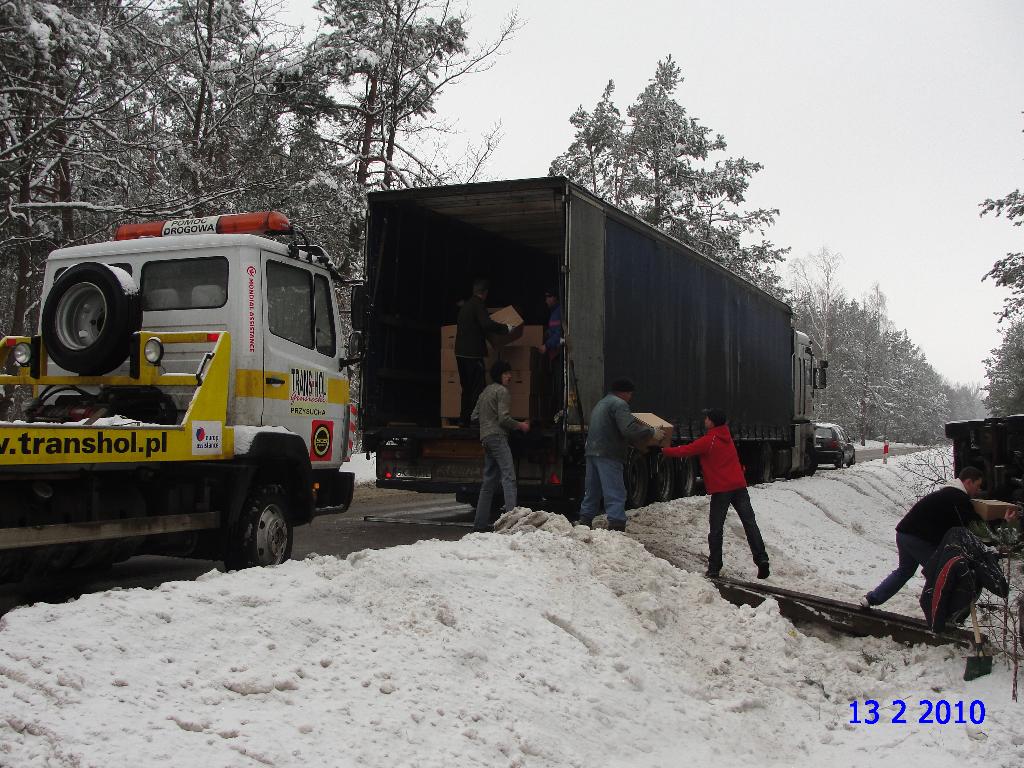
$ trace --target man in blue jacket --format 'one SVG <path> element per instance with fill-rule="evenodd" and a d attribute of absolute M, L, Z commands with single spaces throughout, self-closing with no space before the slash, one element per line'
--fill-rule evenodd
<path fill-rule="evenodd" d="M 630 379 L 618 379 L 612 382 L 610 393 L 597 403 L 591 414 L 585 448 L 586 469 L 585 480 L 585 492 L 580 511 L 579 524 L 590 528 L 603 498 L 609 531 L 626 531 L 624 468 L 630 444 L 650 437 L 659 442 L 664 435 L 662 430 L 645 426 L 635 419 L 629 407 L 635 388 Z"/>
<path fill-rule="evenodd" d="M 549 316 L 547 325 L 545 329 L 543 343 L 537 348 L 542 355 L 544 370 L 550 384 L 552 403 L 552 412 L 557 416 L 562 410 L 563 382 L 561 360 L 561 353 L 564 343 L 564 333 L 562 323 L 562 309 L 556 293 L 552 290 L 547 290 L 545 294 L 545 303 L 549 310 Z"/>

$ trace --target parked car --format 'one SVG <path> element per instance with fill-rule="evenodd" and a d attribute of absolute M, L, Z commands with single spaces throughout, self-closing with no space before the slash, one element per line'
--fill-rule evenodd
<path fill-rule="evenodd" d="M 855 448 L 844 429 L 837 424 L 818 423 L 815 429 L 815 448 L 818 465 L 833 463 L 837 469 L 847 466 L 852 466 L 856 460 Z"/>

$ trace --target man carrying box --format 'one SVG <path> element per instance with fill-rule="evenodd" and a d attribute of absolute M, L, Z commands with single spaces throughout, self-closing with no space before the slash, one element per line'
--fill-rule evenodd
<path fill-rule="evenodd" d="M 629 407 L 635 388 L 630 379 L 619 379 L 612 382 L 610 393 L 597 403 L 591 414 L 585 449 L 585 491 L 579 515 L 579 525 L 591 527 L 603 498 L 609 530 L 624 532 L 626 524 L 625 503 L 624 467 L 630 443 L 650 438 L 661 442 L 664 430 L 645 426 L 634 418 Z"/>
<path fill-rule="evenodd" d="M 473 283 L 473 294 L 463 305 L 458 314 L 454 349 L 461 387 L 460 425 L 467 428 L 470 424 L 470 415 L 485 385 L 485 362 L 487 355 L 487 335 L 508 335 L 513 327 L 492 320 L 487 312 L 486 301 L 490 287 L 486 280 L 478 279 Z"/>
<path fill-rule="evenodd" d="M 736 510 L 744 529 L 754 562 L 758 567 L 757 577 L 762 580 L 770 575 L 769 558 L 751 504 L 743 470 L 723 410 L 711 408 L 704 411 L 705 435 L 690 444 L 662 449 L 663 456 L 674 458 L 698 456 L 706 490 L 711 496 L 710 505 L 709 560 L 706 577 L 717 578 L 723 565 L 723 542 L 724 524 L 730 503 Z"/>
<path fill-rule="evenodd" d="M 860 605 L 866 609 L 883 604 L 899 591 L 932 556 L 938 548 L 947 532 L 954 527 L 967 527 L 971 522 L 980 520 L 971 503 L 971 498 L 979 495 L 984 478 L 982 471 L 970 465 L 961 470 L 957 479 L 918 500 L 896 526 L 896 542 L 899 566 L 874 589 L 861 598 Z M 1005 520 L 1016 518 L 1016 508 L 1005 511 Z"/>

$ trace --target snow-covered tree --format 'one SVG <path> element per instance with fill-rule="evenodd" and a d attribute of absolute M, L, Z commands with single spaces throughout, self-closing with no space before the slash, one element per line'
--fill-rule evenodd
<path fill-rule="evenodd" d="M 988 380 L 987 393 L 985 403 L 991 413 L 996 416 L 1024 413 L 1024 333 L 1024 319 L 1014 318 L 1004 327 L 1000 345 L 991 351 L 991 356 L 984 361 Z"/>
<path fill-rule="evenodd" d="M 565 153 L 554 160 L 549 169 L 550 176 L 563 176 L 576 180 L 586 179 L 585 186 L 599 196 L 620 207 L 627 207 L 629 203 L 625 196 L 630 186 L 631 168 L 626 161 L 624 146 L 625 139 L 624 132 L 625 123 L 611 99 L 614 89 L 614 82 L 610 80 L 592 112 L 587 112 L 581 105 L 570 118 L 570 122 L 576 129 L 574 139 Z"/>
<path fill-rule="evenodd" d="M 592 113 L 579 109 L 570 119 L 577 132 L 567 151 L 552 162 L 550 173 L 562 174 L 669 233 L 767 290 L 782 293 L 776 269 L 789 249 L 779 248 L 763 236 L 779 212 L 773 209 L 744 210 L 743 206 L 750 180 L 762 167 L 744 158 L 720 158 L 715 155 L 726 150 L 726 140 L 691 116 L 674 96 L 683 79 L 680 69 L 671 56 L 657 63 L 655 75 L 627 111 L 626 121 L 612 102 L 613 83 L 609 83 Z"/>

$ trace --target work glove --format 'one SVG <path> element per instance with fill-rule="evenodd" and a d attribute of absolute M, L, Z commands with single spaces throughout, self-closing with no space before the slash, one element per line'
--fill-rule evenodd
<path fill-rule="evenodd" d="M 661 442 L 665 436 L 665 432 L 663 428 L 659 427 L 654 429 L 653 439 L 654 442 Z"/>
<path fill-rule="evenodd" d="M 509 333 L 513 332 L 516 326 L 515 326 L 511 324 L 506 324 Z"/>

